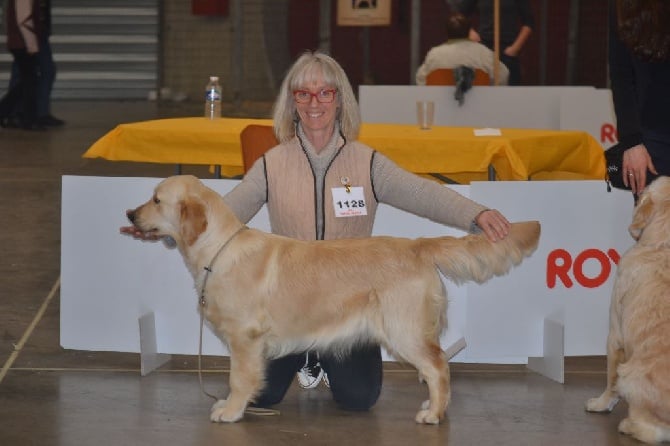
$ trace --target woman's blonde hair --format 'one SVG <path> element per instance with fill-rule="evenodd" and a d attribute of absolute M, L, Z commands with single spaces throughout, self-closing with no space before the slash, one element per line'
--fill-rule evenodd
<path fill-rule="evenodd" d="M 336 117 L 339 122 L 340 130 L 347 141 L 357 140 L 360 126 L 360 114 L 359 107 L 346 74 L 338 62 L 331 57 L 319 51 L 307 51 L 300 56 L 289 70 L 282 83 L 280 91 L 274 106 L 273 115 L 275 133 L 280 143 L 286 143 L 295 136 L 295 127 L 298 117 L 293 94 L 293 90 L 303 88 L 316 78 L 321 78 L 329 86 L 336 89 L 337 113 Z"/>

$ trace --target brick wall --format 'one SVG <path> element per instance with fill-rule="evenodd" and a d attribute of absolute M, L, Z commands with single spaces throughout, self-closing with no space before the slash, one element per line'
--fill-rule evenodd
<path fill-rule="evenodd" d="M 234 17 L 240 12 L 233 9 L 232 1 L 229 16 L 196 16 L 191 13 L 191 2 L 182 0 L 164 0 L 162 14 L 162 60 L 161 87 L 168 87 L 175 92 L 185 92 L 191 100 L 199 100 L 204 94 L 204 89 L 210 75 L 219 75 L 222 84 L 224 101 L 234 100 L 235 90 L 239 89 L 239 97 L 248 100 L 264 100 L 273 97 L 275 93 L 268 74 L 263 32 L 262 8 L 263 0 L 244 0 L 241 13 L 242 17 L 241 35 L 243 56 L 241 67 L 234 65 L 235 26 Z M 240 82 L 235 82 L 237 73 L 241 74 Z"/>

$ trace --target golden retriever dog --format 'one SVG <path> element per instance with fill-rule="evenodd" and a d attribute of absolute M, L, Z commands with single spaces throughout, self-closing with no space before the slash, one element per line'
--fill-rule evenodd
<path fill-rule="evenodd" d="M 481 283 L 494 276 L 503 275 L 536 249 L 540 232 L 539 222 L 516 223 L 504 240 L 492 243 L 483 235 L 411 239 L 384 237 L 322 241 L 301 241 L 248 228 L 242 224 L 217 193 L 192 176 L 174 176 L 161 181 L 150 201 L 126 213 L 136 229 L 148 235 L 173 238 L 194 280 L 205 318 L 229 348 L 231 365 L 228 398 L 214 403 L 210 420 L 217 422 L 234 422 L 242 417 L 247 406 L 263 388 L 266 360 L 291 353 L 313 349 L 341 354 L 358 343 L 380 343 L 398 358 L 414 365 L 427 384 L 430 398 L 416 416 L 417 423 L 437 424 L 444 416 L 450 397 L 450 381 L 448 364 L 439 342 L 439 336 L 445 326 L 447 299 L 439 271 L 455 282 L 472 281 Z"/>
<path fill-rule="evenodd" d="M 635 209 L 629 232 L 636 241 L 635 245 L 622 256 L 619 263 L 611 299 L 609 331 L 607 345 L 607 387 L 601 396 L 587 400 L 586 409 L 593 412 L 610 412 L 622 397 L 628 402 L 628 417 L 621 421 L 618 428 L 620 432 L 631 435 L 640 441 L 651 443 L 670 441 L 670 177 L 661 177 L 649 185 L 642 194 Z"/>

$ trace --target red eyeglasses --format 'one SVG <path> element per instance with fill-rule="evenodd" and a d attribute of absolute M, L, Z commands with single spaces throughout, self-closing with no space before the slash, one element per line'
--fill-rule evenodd
<path fill-rule="evenodd" d="M 314 96 L 319 103 L 330 103 L 334 100 L 337 90 L 335 89 L 323 89 L 315 93 L 313 93 L 307 90 L 294 90 L 293 95 L 296 102 L 301 103 L 309 103 Z"/>

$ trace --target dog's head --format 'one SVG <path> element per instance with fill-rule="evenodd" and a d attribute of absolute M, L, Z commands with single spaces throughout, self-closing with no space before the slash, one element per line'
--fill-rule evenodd
<path fill-rule="evenodd" d="M 633 238 L 639 242 L 643 242 L 651 244 L 659 244 L 667 242 L 670 234 L 670 177 L 660 177 L 647 186 L 644 190 L 639 199 L 634 211 L 632 223 L 629 227 L 629 232 Z"/>
<path fill-rule="evenodd" d="M 196 177 L 188 175 L 180 175 L 167 178 L 156 187 L 150 200 L 133 210 L 127 211 L 127 217 L 134 226 L 146 236 L 153 237 L 170 237 L 176 241 L 178 245 L 191 246 L 208 227 L 207 211 L 208 207 L 205 197 L 207 189 Z"/>

